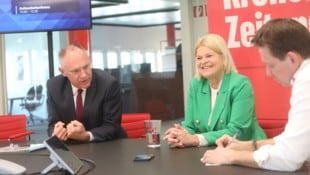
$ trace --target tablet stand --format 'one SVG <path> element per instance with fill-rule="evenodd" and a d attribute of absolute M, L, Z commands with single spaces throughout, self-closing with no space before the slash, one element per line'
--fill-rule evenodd
<path fill-rule="evenodd" d="M 50 154 L 50 157 L 52 161 L 52 163 L 45 168 L 45 169 L 41 171 L 41 174 L 46 174 L 52 169 L 57 166 L 62 169 L 65 169 L 64 165 L 63 167 L 60 161 L 59 163 L 59 160 L 52 154 Z"/>
<path fill-rule="evenodd" d="M 44 169 L 41 173 L 44 174 L 48 172 L 52 169 L 57 166 L 61 169 L 66 170 L 72 174 L 76 174 L 83 165 L 83 162 L 71 151 L 67 147 L 64 143 L 55 136 L 53 136 L 44 141 L 44 143 L 46 147 L 50 152 L 50 158 L 52 161 L 52 163 Z"/>

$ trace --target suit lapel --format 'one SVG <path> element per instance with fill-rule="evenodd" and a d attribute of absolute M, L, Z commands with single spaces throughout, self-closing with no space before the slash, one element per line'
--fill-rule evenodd
<path fill-rule="evenodd" d="M 96 83 L 96 79 L 95 75 L 96 76 L 94 72 L 93 71 L 92 77 L 93 75 L 91 84 L 89 88 L 87 88 L 86 93 L 84 104 L 84 119 L 88 119 L 89 116 L 87 114 L 91 113 L 90 112 L 92 101 L 93 101 L 95 97 L 96 99 L 96 90 L 97 92 L 96 86 L 97 88 Z"/>
<path fill-rule="evenodd" d="M 65 117 L 70 117 L 70 120 L 68 121 L 74 120 L 76 119 L 75 108 L 74 100 L 74 96 L 71 84 L 68 79 L 68 81 L 66 83 L 64 91 L 64 94 L 63 94 L 65 98 L 63 99 L 67 99 L 68 109 L 66 106 L 65 108 L 67 112 L 69 115 Z"/>
<path fill-rule="evenodd" d="M 213 130 L 216 125 L 216 124 L 220 118 L 220 116 L 224 109 L 227 96 L 227 94 L 229 86 L 229 76 L 226 74 L 224 74 L 223 80 L 220 88 L 218 92 L 218 96 L 217 96 L 215 104 L 212 115 L 211 122 L 209 126 L 210 130 Z"/>

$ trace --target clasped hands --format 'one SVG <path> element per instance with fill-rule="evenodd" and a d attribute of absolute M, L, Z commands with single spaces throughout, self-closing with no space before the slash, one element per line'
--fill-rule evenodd
<path fill-rule="evenodd" d="M 179 148 L 191 146 L 199 146 L 199 141 L 197 136 L 195 135 L 190 134 L 188 131 L 181 127 L 182 126 L 178 124 L 174 124 L 174 127 L 171 128 L 166 131 L 163 139 L 167 141 L 168 145 L 172 148 Z"/>
<path fill-rule="evenodd" d="M 59 139 L 65 141 L 69 139 L 77 140 L 82 141 L 88 141 L 90 136 L 89 135 L 85 129 L 84 125 L 80 122 L 76 120 L 74 120 L 72 121 L 66 125 L 62 122 L 60 121 L 55 124 L 54 129 L 53 135 L 57 136 Z"/>

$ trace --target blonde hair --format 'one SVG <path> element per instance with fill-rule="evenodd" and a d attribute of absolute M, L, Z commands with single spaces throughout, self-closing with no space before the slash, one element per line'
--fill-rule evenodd
<path fill-rule="evenodd" d="M 220 35 L 214 34 L 208 34 L 201 36 L 197 41 L 195 45 L 195 57 L 197 53 L 197 49 L 202 46 L 207 47 L 215 52 L 220 55 L 221 55 L 224 60 L 224 72 L 227 73 L 238 72 L 235 65 L 232 57 L 225 41 Z M 196 68 L 196 73 L 195 77 L 200 80 L 201 79 L 201 75 Z"/>

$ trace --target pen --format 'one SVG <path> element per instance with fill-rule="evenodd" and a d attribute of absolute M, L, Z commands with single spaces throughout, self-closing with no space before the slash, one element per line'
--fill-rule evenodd
<path fill-rule="evenodd" d="M 232 138 L 227 145 L 227 146 L 231 144 L 236 138 L 237 140 L 238 134 L 239 136 L 239 131 L 236 131 Z"/>

